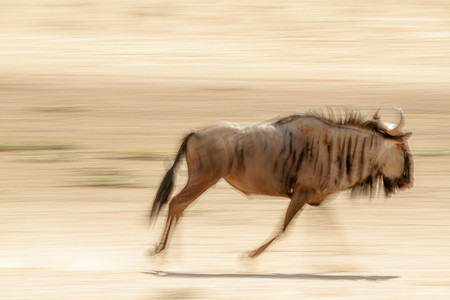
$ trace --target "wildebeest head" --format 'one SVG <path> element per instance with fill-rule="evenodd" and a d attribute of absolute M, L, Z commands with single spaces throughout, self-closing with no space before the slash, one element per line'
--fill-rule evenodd
<path fill-rule="evenodd" d="M 404 116 L 402 110 L 398 109 L 400 116 L 400 120 L 398 125 L 381 122 L 377 111 L 373 118 L 374 123 L 377 124 L 379 131 L 383 133 L 385 146 L 381 155 L 379 174 L 383 179 L 384 188 L 387 196 L 392 193 L 397 189 L 404 188 L 411 188 L 413 184 L 413 159 L 408 146 L 407 139 L 411 136 L 412 132 L 403 133 L 401 130 L 404 125 Z"/>

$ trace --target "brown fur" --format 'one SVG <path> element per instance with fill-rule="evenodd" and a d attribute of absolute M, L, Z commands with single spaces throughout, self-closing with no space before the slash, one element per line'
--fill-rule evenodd
<path fill-rule="evenodd" d="M 406 142 L 409 135 L 401 133 L 395 137 L 390 135 L 378 118 L 366 119 L 359 112 L 348 111 L 341 117 L 336 117 L 333 111 L 329 109 L 328 116 L 319 111 L 283 118 L 273 123 L 244 127 L 230 124 L 202 129 L 190 134 L 184 138 L 173 165 L 167 172 L 159 188 L 152 207 L 151 218 L 157 216 L 163 206 L 167 203 L 173 188 L 173 175 L 182 155 L 186 155 L 189 177 L 186 186 L 171 200 L 164 233 L 155 253 L 162 251 L 166 246 L 171 232 L 186 207 L 210 187 L 222 178 L 235 188 L 245 194 L 260 194 L 290 198 L 291 202 L 286 213 L 284 225 L 278 234 L 249 255 L 255 257 L 262 253 L 287 227 L 292 218 L 307 204 L 317 206 L 331 194 L 349 189 L 354 193 L 373 195 L 377 188 L 382 186 L 387 196 L 402 188 L 412 186 L 412 158 Z"/>

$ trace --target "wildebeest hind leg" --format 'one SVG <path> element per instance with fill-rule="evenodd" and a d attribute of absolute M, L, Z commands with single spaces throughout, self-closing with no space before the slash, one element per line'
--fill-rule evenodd
<path fill-rule="evenodd" d="M 162 251 L 166 248 L 170 235 L 182 214 L 185 209 L 203 193 L 217 182 L 219 178 L 215 179 L 207 179 L 200 181 L 189 180 L 185 187 L 175 196 L 173 198 L 169 205 L 169 210 L 166 222 L 164 231 L 160 241 L 153 254 L 156 254 Z"/>
<path fill-rule="evenodd" d="M 315 196 L 318 197 L 311 191 L 304 191 L 300 190 L 298 191 L 294 191 L 289 205 L 287 209 L 285 217 L 283 226 L 280 232 L 277 234 L 267 242 L 262 245 L 258 248 L 248 253 L 248 257 L 254 258 L 258 256 L 277 238 L 283 233 L 284 233 L 289 224 L 294 217 L 302 208 L 307 202 Z"/>

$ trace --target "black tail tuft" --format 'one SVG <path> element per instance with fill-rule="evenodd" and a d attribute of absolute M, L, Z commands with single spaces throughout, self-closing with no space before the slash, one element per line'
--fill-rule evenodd
<path fill-rule="evenodd" d="M 176 156 L 175 160 L 171 168 L 167 172 L 164 177 L 159 187 L 152 206 L 150 214 L 150 221 L 159 214 L 162 209 L 167 203 L 170 197 L 173 190 L 174 185 L 174 181 L 173 179 L 176 168 L 181 158 L 185 154 L 187 147 L 187 143 L 189 139 L 194 133 L 190 133 L 184 138 Z"/>

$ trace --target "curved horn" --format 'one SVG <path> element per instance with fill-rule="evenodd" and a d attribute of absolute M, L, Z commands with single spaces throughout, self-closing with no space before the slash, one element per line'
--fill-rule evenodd
<path fill-rule="evenodd" d="M 373 116 L 372 119 L 376 121 L 379 121 L 380 118 L 379 113 L 380 109 L 379 107 Z"/>
<path fill-rule="evenodd" d="M 386 126 L 385 129 L 386 133 L 391 136 L 398 136 L 403 134 L 401 131 L 405 123 L 405 120 L 404 115 L 402 109 L 395 107 L 393 108 L 397 110 L 398 110 L 400 114 L 400 120 L 397 126 L 396 127 L 391 129 L 389 127 L 391 126 Z"/>

